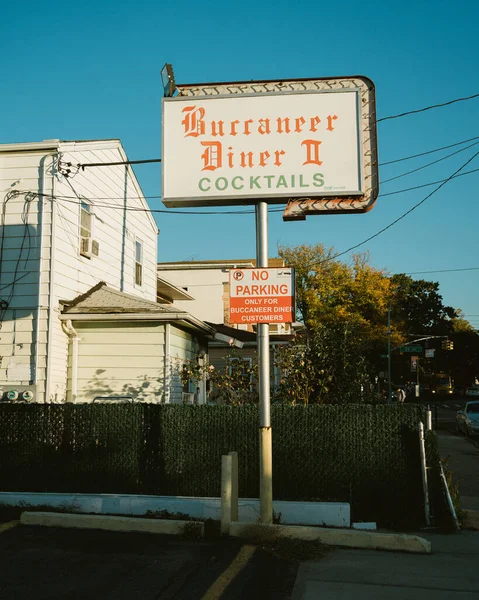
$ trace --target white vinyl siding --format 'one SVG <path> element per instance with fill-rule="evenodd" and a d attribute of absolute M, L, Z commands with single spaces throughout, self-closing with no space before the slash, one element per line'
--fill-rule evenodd
<path fill-rule="evenodd" d="M 68 337 L 63 330 L 59 318 L 60 300 L 72 300 L 103 280 L 111 287 L 156 302 L 157 227 L 147 211 L 128 211 L 129 207 L 145 209 L 145 202 L 131 167 L 119 166 L 86 169 L 67 179 L 61 174 L 55 175 L 56 151 L 4 151 L 0 148 L 0 209 L 8 190 L 16 189 L 47 194 L 31 201 L 28 219 L 30 251 L 26 268 L 22 259 L 17 269 L 17 261 L 25 230 L 22 218 L 25 195 L 12 199 L 7 204 L 4 232 L 4 250 L 0 281 L 0 298 L 8 297 L 9 285 L 15 276 L 26 275 L 16 282 L 0 339 L 9 332 L 8 325 L 14 318 L 22 328 L 25 320 L 30 321 L 27 341 L 20 342 L 23 346 L 1 355 L 0 370 L 0 387 L 16 382 L 27 385 L 26 380 L 9 380 L 8 367 L 12 354 L 31 363 L 30 375 L 37 385 L 36 397 L 38 401 L 64 401 L 66 396 Z M 121 162 L 126 158 L 118 142 L 114 140 L 105 142 L 59 143 L 59 150 L 65 163 Z M 99 255 L 88 258 L 80 255 L 81 221 L 81 199 L 89 203 L 92 215 L 91 236 L 99 245 Z M 130 249 L 137 232 L 141 232 L 143 248 L 142 287 L 134 286 L 135 258 Z M 50 388 L 46 399 L 47 361 L 50 366 Z M 27 368 L 13 369 L 9 373 L 27 375 Z M 53 265 L 53 293 L 50 299 L 50 278 Z M 53 203 L 49 197 L 53 190 L 57 198 Z M 116 204 L 119 208 L 110 208 L 107 204 Z"/>
<path fill-rule="evenodd" d="M 0 312 L 3 317 L 0 332 L 0 387 L 5 390 L 11 388 L 21 389 L 33 383 L 37 388 L 36 398 L 43 401 L 46 372 L 47 321 L 49 297 L 49 271 L 51 244 L 50 226 L 51 222 L 50 201 L 43 196 L 27 196 L 23 193 L 6 201 L 8 192 L 38 192 L 49 195 L 52 188 L 52 178 L 49 172 L 54 155 L 44 151 L 26 153 L 5 152 L 0 154 L 0 210 L 5 209 L 5 219 L 0 228 L 0 238 L 3 237 L 3 251 L 0 272 L 0 299 L 8 301 L 8 309 Z"/>
<path fill-rule="evenodd" d="M 89 402 L 99 396 L 131 396 L 135 401 L 162 402 L 164 395 L 164 384 L 165 324 L 152 322 L 85 323 L 72 323 L 79 335 L 78 350 L 77 402 Z M 71 399 L 71 343 L 70 345 L 68 368 L 68 383 L 67 398 Z"/>

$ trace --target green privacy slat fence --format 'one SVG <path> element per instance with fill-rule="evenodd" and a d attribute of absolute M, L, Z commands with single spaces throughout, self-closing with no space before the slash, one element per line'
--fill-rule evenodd
<path fill-rule="evenodd" d="M 239 454 L 240 497 L 258 497 L 258 408 L 253 405 L 241 407 L 220 406 L 128 405 L 63 404 L 25 405 L 0 404 L 0 491 L 93 493 L 125 493 L 219 497 L 221 455 L 235 449 Z M 322 406 L 273 406 L 271 413 L 273 432 L 273 491 L 275 499 L 292 500 L 351 501 L 353 520 L 376 520 L 382 524 L 420 525 L 424 518 L 417 427 L 420 420 L 425 421 L 423 408 L 417 405 L 371 406 L 349 404 Z"/>

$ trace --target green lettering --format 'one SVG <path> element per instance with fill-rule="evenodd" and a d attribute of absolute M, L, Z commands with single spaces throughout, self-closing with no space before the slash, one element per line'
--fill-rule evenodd
<path fill-rule="evenodd" d="M 286 179 L 282 174 L 278 179 L 276 184 L 276 188 L 283 187 L 288 187 L 286 180 Z"/>
<path fill-rule="evenodd" d="M 276 176 L 274 175 L 265 175 L 264 177 L 268 182 L 268 188 L 271 189 L 271 187 L 272 179 Z"/>
<path fill-rule="evenodd" d="M 232 179 L 232 186 L 235 190 L 239 190 L 243 189 L 244 185 L 244 181 L 243 177 L 239 176 L 237 176 Z M 241 181 L 241 184 L 237 186 L 235 182 L 237 180 Z"/>
<path fill-rule="evenodd" d="M 207 182 L 209 184 L 211 183 L 209 179 L 210 178 L 201 178 L 199 182 L 199 187 L 200 191 L 205 192 L 210 190 L 210 187 L 203 187 L 203 182 Z"/>
<path fill-rule="evenodd" d="M 313 185 L 316 187 L 320 187 L 324 186 L 324 175 L 321 173 L 315 173 L 313 176 Z"/>
<path fill-rule="evenodd" d="M 301 173 L 300 178 L 300 187 L 303 188 L 309 187 L 309 184 L 304 184 L 303 180 L 303 176 Z"/>
<path fill-rule="evenodd" d="M 228 181 L 225 177 L 221 177 L 217 179 L 215 183 L 215 187 L 220 191 L 225 191 L 228 186 Z"/>
<path fill-rule="evenodd" d="M 251 176 L 250 179 L 250 189 L 252 189 L 255 187 L 259 189 L 261 189 L 261 187 L 258 181 L 260 176 L 254 177 Z"/>

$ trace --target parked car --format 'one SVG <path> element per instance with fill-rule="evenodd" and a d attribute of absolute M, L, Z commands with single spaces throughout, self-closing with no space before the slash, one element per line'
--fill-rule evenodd
<path fill-rule="evenodd" d="M 471 385 L 473 386 L 468 386 L 465 391 L 465 396 L 470 397 L 475 397 L 479 398 L 479 386 L 476 384 Z"/>
<path fill-rule="evenodd" d="M 457 411 L 456 416 L 456 427 L 458 432 L 463 432 L 466 436 L 479 434 L 479 400 L 475 401 L 471 401 L 467 402 L 463 410 Z"/>

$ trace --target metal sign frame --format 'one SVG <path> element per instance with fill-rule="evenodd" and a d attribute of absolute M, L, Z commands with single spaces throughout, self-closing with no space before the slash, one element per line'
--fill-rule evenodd
<path fill-rule="evenodd" d="M 276 202 L 288 202 L 283 216 L 283 220 L 304 220 L 307 215 L 320 214 L 350 214 L 367 212 L 373 207 L 379 192 L 376 117 L 375 86 L 371 80 L 363 76 L 348 76 L 327 78 L 275 80 L 240 82 L 177 84 L 178 97 L 166 101 L 172 101 L 197 97 L 222 97 L 234 95 L 241 96 L 268 94 L 289 94 L 305 92 L 336 92 L 357 90 L 360 98 L 359 121 L 362 153 L 360 153 L 362 172 L 362 193 L 351 195 L 318 193 L 313 196 L 301 198 L 288 198 L 287 194 L 279 198 L 277 194 L 274 198 L 251 197 L 228 201 L 228 205 L 239 204 L 254 204 L 259 201 Z"/>

